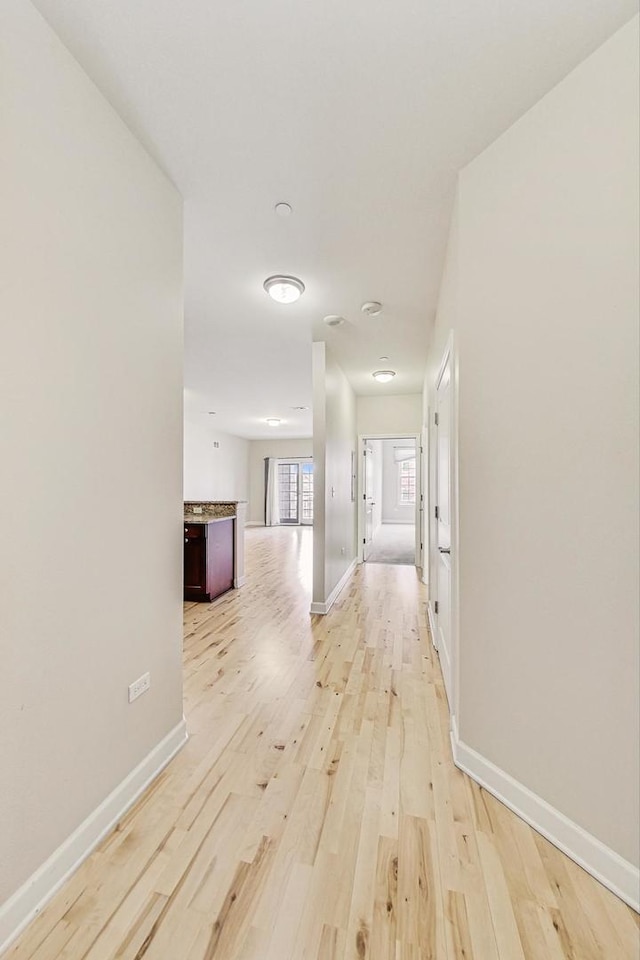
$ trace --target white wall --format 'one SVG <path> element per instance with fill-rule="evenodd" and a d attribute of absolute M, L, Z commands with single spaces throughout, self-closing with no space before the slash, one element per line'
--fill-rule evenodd
<path fill-rule="evenodd" d="M 345 375 L 324 343 L 313 343 L 314 430 L 313 443 L 314 471 L 314 543 L 313 604 L 325 604 L 356 556 L 356 501 L 351 499 L 351 454 L 357 450 L 356 416 L 356 398 Z"/>
<path fill-rule="evenodd" d="M 429 391 L 450 329 L 455 328 L 459 368 L 460 739 L 630 863 L 638 863 L 638 635 L 638 93 L 637 18 L 589 58 L 461 173 L 430 366 Z"/>
<path fill-rule="evenodd" d="M 381 517 L 382 523 L 400 523 L 415 524 L 415 505 L 399 504 L 399 498 L 398 465 L 395 461 L 394 448 L 399 445 L 415 447 L 415 441 L 383 440 L 382 445 L 382 512 Z"/>
<path fill-rule="evenodd" d="M 265 458 L 271 457 L 279 459 L 312 457 L 313 443 L 312 438 L 296 439 L 286 439 L 270 438 L 263 440 L 255 440 L 249 441 L 249 497 L 248 522 L 264 524 L 265 518 Z"/>
<path fill-rule="evenodd" d="M 6 0 L 0 9 L 0 245 L 2 252 L 0 371 L 2 394 L 0 497 L 0 767 L 3 776 L 0 792 L 0 903 L 13 894 L 182 719 L 181 655 L 182 205 L 178 195 L 29 2 Z M 152 689 L 132 705 L 127 702 L 127 685 L 147 670 L 151 673 Z M 0 942 L 9 932 L 6 924 L 22 921 L 22 899 L 9 919 L 0 907 Z"/>
<path fill-rule="evenodd" d="M 215 429 L 208 414 L 185 413 L 184 430 L 184 500 L 247 500 L 249 496 L 249 442 L 245 439 Z"/>
<path fill-rule="evenodd" d="M 357 424 L 357 432 L 360 436 L 370 434 L 385 434 L 389 435 L 416 434 L 420 432 L 422 425 L 422 410 L 423 402 L 421 394 L 404 395 L 356 396 Z"/>

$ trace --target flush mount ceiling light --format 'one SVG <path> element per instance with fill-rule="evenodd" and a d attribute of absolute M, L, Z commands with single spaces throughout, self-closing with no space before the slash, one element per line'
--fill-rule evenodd
<path fill-rule="evenodd" d="M 281 422 L 282 421 L 278 418 L 266 418 L 265 422 L 270 426 L 273 427 L 279 426 Z"/>
<path fill-rule="evenodd" d="M 291 409 L 298 411 L 305 411 L 310 409 L 309 406 L 301 405 L 299 406 L 293 406 Z"/>
<path fill-rule="evenodd" d="M 370 317 L 375 317 L 379 316 L 382 311 L 382 303 L 374 301 L 370 301 L 362 304 L 361 308 L 361 312 Z"/>
<path fill-rule="evenodd" d="M 328 315 L 323 318 L 323 322 L 330 327 L 336 327 L 341 325 L 345 322 L 344 318 L 338 315 Z"/>
<path fill-rule="evenodd" d="M 265 290 L 273 300 L 280 303 L 287 304 L 297 301 L 305 289 L 304 283 L 297 278 L 291 276 L 281 275 L 275 275 L 266 279 L 263 285 Z"/>
<path fill-rule="evenodd" d="M 282 218 L 286 218 L 290 216 L 292 212 L 292 208 L 291 205 L 285 202 L 277 202 L 274 208 L 276 215 Z"/>
<path fill-rule="evenodd" d="M 385 383 L 390 381 L 396 375 L 395 371 L 389 370 L 379 370 L 372 374 L 373 378 L 377 381 L 381 383 Z"/>

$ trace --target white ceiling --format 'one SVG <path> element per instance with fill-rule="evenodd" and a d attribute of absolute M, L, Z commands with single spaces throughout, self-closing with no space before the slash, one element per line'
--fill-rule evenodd
<path fill-rule="evenodd" d="M 264 417 L 281 417 L 278 437 L 311 434 L 311 411 L 296 412 L 291 407 L 311 404 L 311 339 L 328 339 L 358 394 L 420 392 L 429 330 L 435 311 L 456 172 L 637 11 L 635 0 L 252 0 L 34 0 L 37 7 L 181 191 L 185 201 L 185 391 L 187 410 L 202 416 L 213 410 L 215 427 L 246 437 L 274 436 Z M 277 272 L 301 277 L 308 288 L 297 305 L 276 305 L 262 290 L 263 279 Z M 397 375 L 390 385 L 377 385 L 370 376 L 384 354 Z M 382 300 L 385 310 L 378 319 L 366 319 L 359 310 L 364 300 Z M 323 315 L 342 314 L 348 322 L 332 331 L 322 323 Z M 279 219 L 272 208 L 280 200 L 292 204 L 292 217 Z"/>

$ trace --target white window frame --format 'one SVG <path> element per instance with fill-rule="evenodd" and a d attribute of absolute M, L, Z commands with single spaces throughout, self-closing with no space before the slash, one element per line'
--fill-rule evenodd
<path fill-rule="evenodd" d="M 417 483 L 417 468 L 416 457 L 406 459 L 396 464 L 397 470 L 397 506 L 402 507 L 411 506 L 415 507 L 416 503 Z M 414 496 L 413 500 L 402 500 L 402 468 L 405 463 L 413 463 Z"/>

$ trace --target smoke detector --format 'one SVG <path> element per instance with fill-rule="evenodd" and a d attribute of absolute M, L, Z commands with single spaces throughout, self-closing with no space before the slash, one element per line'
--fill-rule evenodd
<path fill-rule="evenodd" d="M 361 308 L 361 312 L 370 317 L 375 317 L 379 316 L 382 311 L 382 303 L 374 301 L 370 301 L 362 304 Z"/>
<path fill-rule="evenodd" d="M 323 318 L 323 322 L 330 327 L 336 327 L 342 325 L 345 321 L 343 317 L 338 315 L 328 315 Z"/>

